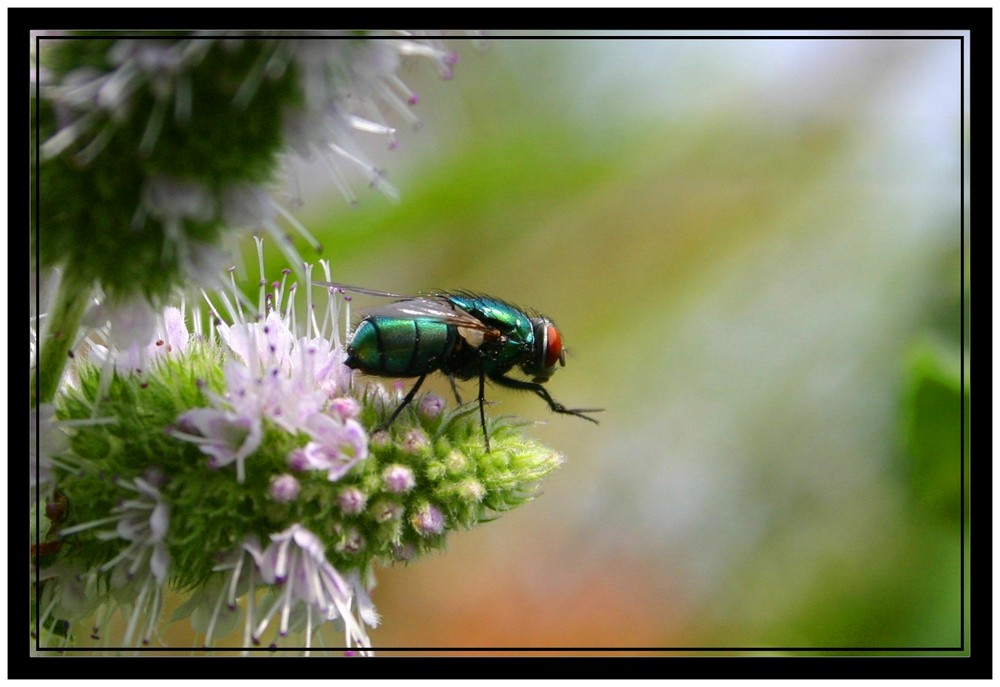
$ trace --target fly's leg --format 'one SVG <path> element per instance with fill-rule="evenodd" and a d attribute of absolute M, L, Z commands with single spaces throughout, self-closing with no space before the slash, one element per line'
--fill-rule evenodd
<path fill-rule="evenodd" d="M 463 402 L 460 395 L 455 379 L 454 375 L 448 375 L 448 378 L 451 385 L 452 390 L 456 399 L 456 403 L 460 406 Z"/>
<path fill-rule="evenodd" d="M 538 383 L 515 379 L 499 374 L 490 375 L 491 381 L 509 388 L 531 391 L 547 402 L 552 411 L 563 414 L 573 415 L 597 424 L 597 420 L 587 415 L 589 413 L 601 412 L 605 409 L 596 408 L 586 409 L 571 409 L 567 408 L 553 399 L 545 387 Z"/>
<path fill-rule="evenodd" d="M 488 454 L 490 451 L 490 443 L 486 428 L 484 404 L 485 404 L 485 374 L 482 363 L 480 361 L 479 382 L 479 394 L 478 399 L 480 414 L 481 426 L 483 433 L 486 451 Z"/>
<path fill-rule="evenodd" d="M 414 385 L 404 398 L 398 407 L 394 411 L 390 417 L 386 422 L 382 423 L 375 428 L 375 431 L 382 431 L 387 430 L 403 409 L 409 405 L 426 377 L 426 374 L 419 377 Z"/>

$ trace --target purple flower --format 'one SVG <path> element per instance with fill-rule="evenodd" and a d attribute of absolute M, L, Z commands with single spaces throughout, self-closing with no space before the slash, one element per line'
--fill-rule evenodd
<path fill-rule="evenodd" d="M 360 413 L 360 405 L 356 399 L 349 397 L 339 397 L 330 400 L 329 410 L 338 416 L 343 420 L 356 419 Z"/>
<path fill-rule="evenodd" d="M 421 398 L 419 405 L 419 411 L 424 415 L 430 419 L 435 419 L 441 415 L 445 405 L 445 401 L 442 397 L 432 393 L 430 393 Z"/>
<path fill-rule="evenodd" d="M 412 454 L 418 454 L 425 450 L 431 444 L 425 433 L 420 428 L 415 428 L 407 433 L 402 443 L 403 448 L 408 452 Z"/>
<path fill-rule="evenodd" d="M 363 512 L 367 502 L 367 497 L 362 491 L 355 487 L 346 487 L 338 494 L 338 504 L 342 513 L 346 515 L 356 515 Z"/>
<path fill-rule="evenodd" d="M 420 506 L 413 514 L 410 519 L 411 524 L 420 535 L 427 537 L 441 534 L 444 530 L 445 524 L 445 519 L 443 513 L 436 507 L 430 504 L 426 503 Z"/>
<path fill-rule="evenodd" d="M 416 486 L 416 481 L 413 473 L 411 469 L 402 465 L 390 465 L 383 470 L 382 475 L 382 480 L 387 491 L 398 494 L 407 492 Z"/>
<path fill-rule="evenodd" d="M 211 408 L 197 408 L 184 413 L 178 418 L 179 430 L 176 428 L 171 431 L 173 437 L 196 443 L 201 451 L 210 457 L 209 463 L 214 469 L 235 462 L 237 469 L 237 481 L 243 483 L 245 476 L 244 460 L 259 447 L 263 436 L 262 426 L 259 418 Z"/>
<path fill-rule="evenodd" d="M 276 476 L 271 480 L 268 493 L 270 498 L 274 501 L 280 503 L 288 503 L 295 500 L 298 496 L 300 491 L 300 483 L 295 477 L 289 474 L 282 474 Z"/>
<path fill-rule="evenodd" d="M 368 437 L 361 425 L 355 420 L 339 421 L 328 415 L 320 414 L 313 415 L 307 423 L 306 429 L 314 439 L 301 450 L 307 469 L 327 470 L 329 480 L 334 481 L 341 477 L 356 464 L 368 456 Z"/>

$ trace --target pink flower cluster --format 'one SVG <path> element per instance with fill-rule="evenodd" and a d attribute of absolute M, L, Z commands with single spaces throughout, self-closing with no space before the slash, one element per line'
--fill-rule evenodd
<path fill-rule="evenodd" d="M 290 433 L 306 432 L 312 440 L 289 454 L 288 463 L 295 470 L 326 470 L 331 481 L 336 480 L 368 455 L 368 436 L 356 418 L 359 406 L 353 399 L 341 397 L 349 387 L 351 371 L 342 364 L 345 356 L 342 348 L 321 337 L 295 337 L 283 319 L 273 310 L 264 321 L 218 326 L 219 336 L 236 357 L 224 367 L 226 390 L 221 396 L 206 391 L 214 407 L 193 409 L 181 415 L 172 435 L 197 444 L 202 452 L 209 456 L 211 467 L 222 467 L 235 462 L 238 482 L 245 480 L 245 460 L 259 448 L 264 436 L 264 423 L 269 422 Z"/>

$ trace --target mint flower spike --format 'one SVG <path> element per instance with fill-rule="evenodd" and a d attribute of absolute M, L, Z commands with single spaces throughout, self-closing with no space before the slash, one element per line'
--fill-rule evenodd
<path fill-rule="evenodd" d="M 92 345 L 93 361 L 80 356 L 74 362 L 74 385 L 63 388 L 35 431 L 46 437 L 57 428 L 69 441 L 44 441 L 45 454 L 34 457 L 43 478 L 33 486 L 38 494 L 61 495 L 71 506 L 57 536 L 66 544 L 37 561 L 44 577 L 42 636 L 66 620 L 75 628 L 96 612 L 99 626 L 119 608 L 127 626 L 113 641 L 142 645 L 156 639 L 166 593 L 189 594 L 171 620 L 187 618 L 209 646 L 240 628 L 243 645 L 282 645 L 295 633 L 310 650 L 337 645 L 366 655 L 371 650 L 370 631 L 380 623 L 371 598 L 375 568 L 443 548 L 451 531 L 472 527 L 533 498 L 539 481 L 559 465 L 561 457 L 521 434 L 519 423 L 505 417 L 487 422 L 493 452 L 484 451 L 478 415 L 469 406 L 451 407 L 440 396 L 424 394 L 386 430 L 371 436 L 399 401 L 374 379 L 358 377 L 345 365 L 343 296 L 335 289 L 299 291 L 295 282 L 263 279 L 263 245 L 257 243 L 262 285 L 256 311 L 230 294 L 220 293 L 221 309 L 206 299 L 211 325 L 184 315 L 200 308 L 169 308 L 155 317 L 151 340 L 119 347 L 108 333 L 106 346 Z M 341 641 L 331 637 L 331 626 L 344 633 Z M 305 295 L 305 315 L 295 310 Z M 321 263 L 323 274 L 330 281 L 329 264 Z"/>

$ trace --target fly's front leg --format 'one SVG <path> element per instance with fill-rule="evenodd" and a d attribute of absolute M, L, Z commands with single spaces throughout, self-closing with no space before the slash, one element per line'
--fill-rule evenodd
<path fill-rule="evenodd" d="M 602 412 L 604 409 L 570 409 L 553 399 L 545 387 L 538 383 L 515 379 L 500 374 L 490 375 L 491 381 L 509 388 L 532 391 L 548 403 L 552 411 L 563 414 L 573 415 L 597 424 L 597 420 L 587 415 L 589 413 Z"/>

